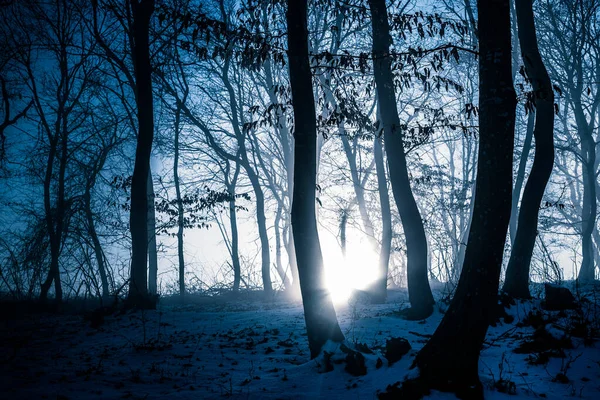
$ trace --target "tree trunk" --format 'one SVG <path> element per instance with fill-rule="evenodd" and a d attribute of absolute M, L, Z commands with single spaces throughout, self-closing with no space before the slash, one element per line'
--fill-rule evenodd
<path fill-rule="evenodd" d="M 295 126 L 295 141 L 294 150 L 295 154 L 292 217 L 292 227 L 296 248 L 297 263 L 311 358 L 315 358 L 321 351 L 326 341 L 343 342 L 344 336 L 338 324 L 336 314 L 324 278 L 324 267 L 317 227 L 315 205 L 316 201 L 317 143 L 316 120 L 312 80 L 308 55 L 307 0 L 289 1 L 287 11 L 289 68 Z"/>
<path fill-rule="evenodd" d="M 151 169 L 149 169 L 147 181 L 148 203 L 148 212 L 147 216 L 148 232 L 148 290 L 150 294 L 155 295 L 157 294 L 157 285 L 158 263 L 156 230 L 155 201 L 155 196 L 152 173 Z"/>
<path fill-rule="evenodd" d="M 154 0 L 129 0 L 133 17 L 133 43 L 132 54 L 134 66 L 135 84 L 135 95 L 137 108 L 138 130 L 134 169 L 132 177 L 131 198 L 130 226 L 132 241 L 132 257 L 128 301 L 130 305 L 140 308 L 153 308 L 156 304 L 148 298 L 147 277 L 148 230 L 148 200 L 147 185 L 150 168 L 150 158 L 154 131 L 152 86 L 149 41 L 149 30 L 150 20 L 154 10 Z"/>
<path fill-rule="evenodd" d="M 478 0 L 479 19 L 484 23 L 479 24 L 479 73 L 480 91 L 479 102 L 480 112 L 479 116 L 480 138 L 474 210 L 463 269 L 455 295 L 446 314 L 430 340 L 417 355 L 414 364 L 419 367 L 420 377 L 415 381 L 422 394 L 431 389 L 454 392 L 461 398 L 483 399 L 483 388 L 478 376 L 478 360 L 491 318 L 497 305 L 500 272 L 511 207 L 512 175 L 516 97 L 512 82 L 511 63 L 510 9 L 508 0 Z"/>
<path fill-rule="evenodd" d="M 379 263 L 378 278 L 373 288 L 372 301 L 376 303 L 384 303 L 387 296 L 387 284 L 389 268 L 389 263 L 391 251 L 391 245 L 393 230 L 392 231 L 391 213 L 384 158 L 381 138 L 376 137 L 374 141 L 374 155 L 376 167 L 378 188 L 381 207 L 382 229 L 382 240 L 379 258 Z"/>
<path fill-rule="evenodd" d="M 264 194 L 257 175 L 249 164 L 247 158 L 243 164 L 253 188 L 256 198 L 256 207 L 258 231 L 261 245 L 261 272 L 264 290 L 267 296 L 271 295 L 273 291 L 270 273 L 270 252 L 268 234 L 266 224 L 265 203 Z"/>
<path fill-rule="evenodd" d="M 174 138 L 174 158 L 173 175 L 176 194 L 177 214 L 177 224 L 178 228 L 177 233 L 178 269 L 179 281 L 179 291 L 181 296 L 185 295 L 185 270 L 184 247 L 184 208 L 181 193 L 179 173 L 180 143 L 180 128 L 181 110 L 178 108 L 175 115 Z"/>
<path fill-rule="evenodd" d="M 230 164 L 226 160 L 225 179 L 225 184 L 230 195 L 229 208 L 229 214 L 231 234 L 231 247 L 230 249 L 231 253 L 232 265 L 234 273 L 233 291 L 239 291 L 241 276 L 241 266 L 239 256 L 239 236 L 237 222 L 237 217 L 235 197 L 237 180 L 240 172 L 240 165 L 236 163 L 236 166 L 233 177 L 230 182 L 229 177 Z"/>
<path fill-rule="evenodd" d="M 54 283 L 56 304 L 61 304 L 63 296 L 59 265 L 59 261 L 63 236 L 64 219 L 66 210 L 65 197 L 65 181 L 66 167 L 68 156 L 67 128 L 63 113 L 62 102 L 59 108 L 58 116 L 55 126 L 56 136 L 51 146 L 50 153 L 48 159 L 44 185 L 46 220 L 48 225 L 49 238 L 51 250 L 51 260 L 49 272 L 47 277 L 41 288 L 40 299 L 44 302 L 47 298 L 47 294 L 53 281 Z M 56 205 L 55 209 L 51 207 L 50 196 L 53 165 L 58 147 L 59 142 L 61 150 L 59 160 L 58 183 Z M 65 70 L 62 74 L 66 74 Z"/>
<path fill-rule="evenodd" d="M 102 299 L 103 301 L 108 299 L 110 294 L 108 278 L 107 276 L 103 250 L 95 227 L 94 217 L 91 205 L 91 187 L 86 187 L 86 191 L 84 194 L 85 214 L 88 226 L 87 229 L 92 241 L 94 253 L 98 267 L 99 274 L 100 274 L 102 289 Z"/>
<path fill-rule="evenodd" d="M 514 246 L 517 231 L 518 213 L 518 206 L 525 177 L 526 168 L 532 142 L 533 136 L 535 117 L 535 110 L 530 110 L 528 116 L 526 132 L 520 160 L 515 181 L 515 183 L 512 195 L 511 212 L 511 217 L 509 227 L 509 234 L 512 246 Z"/>
<path fill-rule="evenodd" d="M 597 211 L 596 194 L 596 177 L 594 165 L 595 159 L 595 144 L 591 134 L 586 134 L 582 136 L 582 153 L 584 154 L 583 169 L 583 179 L 584 183 L 583 188 L 582 227 L 582 261 L 577 280 L 581 283 L 588 283 L 595 280 L 595 266 L 593 254 L 592 234 L 595 228 L 595 224 Z"/>
<path fill-rule="evenodd" d="M 45 217 L 49 238 L 51 254 L 51 265 L 47 277 L 41 286 L 40 297 L 41 302 L 47 300 L 48 293 L 54 279 L 55 269 L 58 264 L 59 249 L 55 244 L 55 233 L 54 220 L 56 217 L 53 212 L 51 202 L 51 186 L 54 162 L 58 143 L 58 137 L 55 137 L 50 144 L 50 147 L 47 162 L 44 181 L 44 199 Z"/>
<path fill-rule="evenodd" d="M 519 38 L 526 70 L 532 85 L 536 110 L 534 134 L 535 140 L 535 153 L 533 165 L 524 190 L 519 215 L 517 231 L 507 268 L 503 291 L 512 297 L 521 298 L 530 298 L 529 285 L 529 276 L 531 260 L 537 234 L 538 213 L 547 183 L 552 172 L 554 160 L 554 95 L 552 85 L 548 74 L 539 52 L 535 27 L 532 0 L 515 0 L 518 25 Z"/>
<path fill-rule="evenodd" d="M 406 240 L 407 252 L 407 277 L 410 303 L 411 307 L 404 315 L 410 319 L 421 319 L 429 317 L 433 311 L 434 299 L 428 282 L 428 249 L 422 219 L 411 189 L 403 143 L 403 134 L 401 130 L 394 88 L 394 79 L 391 69 L 391 60 L 389 56 L 391 38 L 385 0 L 369 0 L 372 18 L 374 73 L 384 134 L 384 142 L 387 155 L 392 190 L 401 219 Z"/>
<path fill-rule="evenodd" d="M 347 236 L 346 234 L 348 218 L 350 211 L 350 205 L 349 207 L 341 210 L 340 221 L 339 225 L 340 237 L 340 244 L 342 255 L 344 260 L 346 259 L 347 249 Z"/>
<path fill-rule="evenodd" d="M 581 100 L 582 94 L 579 90 L 575 97 L 574 111 L 579 134 L 581 141 L 581 146 L 583 185 L 582 224 L 582 261 L 577 281 L 584 284 L 595 280 L 595 263 L 593 253 L 592 235 L 596 227 L 597 205 L 597 196 L 596 189 L 597 185 L 596 166 L 596 144 L 592 133 L 594 129 L 594 117 L 592 116 L 590 124 L 587 123 Z"/>
<path fill-rule="evenodd" d="M 277 209 L 274 225 L 275 236 L 276 244 L 276 262 L 275 266 L 278 274 L 282 281 L 283 288 L 286 290 L 291 289 L 291 287 L 287 273 L 283 266 L 281 258 L 281 234 L 280 225 L 282 217 L 282 210 L 283 208 L 282 203 L 279 203 Z"/>

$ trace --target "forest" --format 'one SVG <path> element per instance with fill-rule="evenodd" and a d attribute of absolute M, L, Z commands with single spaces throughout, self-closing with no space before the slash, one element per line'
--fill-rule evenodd
<path fill-rule="evenodd" d="M 9 399 L 347 399 L 417 399 L 600 398 L 600 240 L 598 206 L 600 195 L 600 0 L 0 0 L 0 396 Z"/>

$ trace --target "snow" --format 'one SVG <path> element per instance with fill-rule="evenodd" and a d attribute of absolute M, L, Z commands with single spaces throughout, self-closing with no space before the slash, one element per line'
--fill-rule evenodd
<path fill-rule="evenodd" d="M 354 301 L 337 307 L 338 317 L 348 344 L 365 343 L 375 354 L 364 354 L 368 375 L 354 377 L 344 370 L 344 356 L 338 343 L 327 343 L 327 351 L 332 353 L 333 371 L 321 374 L 323 357 L 310 361 L 301 304 L 284 300 L 264 302 L 251 295 L 237 301 L 220 298 L 189 298 L 187 305 L 177 304 L 176 299 L 163 299 L 157 310 L 107 317 L 105 323 L 95 330 L 79 315 L 31 314 L 0 321 L 0 388 L 3 398 L 12 399 L 207 399 L 227 397 L 237 399 L 375 399 L 377 391 L 408 376 L 413 377 L 419 372 L 410 368 L 414 356 L 434 331 L 443 315 L 438 307 L 433 316 L 424 321 L 409 322 L 400 318 L 394 313 L 407 305 L 406 291 L 392 291 L 385 305 L 372 305 Z M 512 351 L 535 330 L 531 327 L 517 327 L 529 311 L 539 307 L 539 300 L 515 305 L 508 312 L 517 319 L 512 323 L 491 327 L 480 360 L 480 377 L 485 387 L 487 399 L 506 399 L 535 398 L 562 399 L 573 396 L 590 399 L 600 399 L 600 352 L 598 346 L 584 347 L 583 339 L 573 338 L 573 349 L 566 349 L 564 358 L 551 358 L 547 365 L 531 365 L 526 361 L 529 354 L 517 354 Z M 409 340 L 412 350 L 390 368 L 383 354 L 386 339 L 399 336 Z M 547 327 L 553 336 L 564 335 L 564 318 L 558 318 Z M 516 389 L 516 395 L 500 393 L 494 387 L 500 380 L 510 382 L 507 387 Z M 432 392 L 427 399 L 453 399 L 453 394 Z M 554 377 L 565 369 L 568 383 L 559 383 Z M 376 368 L 378 359 L 383 360 L 383 366 Z"/>

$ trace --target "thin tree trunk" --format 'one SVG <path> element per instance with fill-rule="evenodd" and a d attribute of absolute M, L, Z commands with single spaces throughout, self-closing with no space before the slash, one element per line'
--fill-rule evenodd
<path fill-rule="evenodd" d="M 404 313 L 407 319 L 422 319 L 432 315 L 434 302 L 428 279 L 428 249 L 422 219 L 411 189 L 403 143 L 403 134 L 401 130 L 394 88 L 394 79 L 391 69 L 391 60 L 389 56 L 391 38 L 385 0 L 369 0 L 372 18 L 374 69 L 374 73 L 384 134 L 384 141 L 389 168 L 392 190 L 401 219 L 406 240 L 407 252 L 407 279 L 411 308 Z"/>
<path fill-rule="evenodd" d="M 540 206 L 546 186 L 552 172 L 554 160 L 554 95 L 550 78 L 540 55 L 537 40 L 534 19 L 532 0 L 515 0 L 518 25 L 519 38 L 526 70 L 530 80 L 535 96 L 536 117 L 534 130 L 535 144 L 535 155 L 533 165 L 524 190 L 519 216 L 517 231 L 507 268 L 503 291 L 512 297 L 521 298 L 530 298 L 529 285 L 529 276 L 531 260 L 537 234 L 538 215 Z"/>
<path fill-rule="evenodd" d="M 44 182 L 44 203 L 46 224 L 49 236 L 51 255 L 51 264 L 47 277 L 41 286 L 40 297 L 40 301 L 46 301 L 50 287 L 54 278 L 55 262 L 57 263 L 59 253 L 59 249 L 55 244 L 55 233 L 54 220 L 56 216 L 53 213 L 51 203 L 51 186 L 54 162 L 56 155 L 58 141 L 58 137 L 55 137 L 50 144 L 50 148 L 48 156 Z"/>
<path fill-rule="evenodd" d="M 63 232 L 65 211 L 65 181 L 66 167 L 68 156 L 68 149 L 66 123 L 64 117 L 58 118 L 55 125 L 56 129 L 56 138 L 54 144 L 50 146 L 57 148 L 60 141 L 61 149 L 59 164 L 57 197 L 55 210 L 51 207 L 50 196 L 52 173 L 56 150 L 55 149 L 54 155 L 49 155 L 47 169 L 45 179 L 45 197 L 46 211 L 51 251 L 51 262 L 49 272 L 47 277 L 41 288 L 40 299 L 45 302 L 51 283 L 54 282 L 55 294 L 55 300 L 57 304 L 61 304 L 63 295 L 59 266 L 59 261 L 63 236 Z M 58 116 L 62 115 L 62 107 L 59 107 Z M 58 139 L 62 136 L 61 140 Z"/>
<path fill-rule="evenodd" d="M 91 205 L 91 187 L 86 187 L 86 191 L 84 195 L 85 212 L 88 228 L 88 233 L 92 241 L 94 253 L 96 260 L 101 280 L 102 290 L 102 300 L 107 300 L 110 294 L 109 285 L 103 251 L 95 226 L 94 217 Z"/>
<path fill-rule="evenodd" d="M 261 272 L 264 290 L 266 295 L 269 296 L 273 292 L 270 274 L 270 252 L 268 235 L 266 223 L 265 204 L 264 194 L 257 175 L 249 164 L 244 164 L 247 174 L 252 185 L 256 198 L 256 207 L 258 231 L 261 245 Z"/>
<path fill-rule="evenodd" d="M 341 212 L 339 227 L 340 231 L 340 244 L 342 255 L 345 261 L 347 250 L 347 236 L 346 234 L 348 218 L 350 210 L 350 207 L 344 209 L 342 209 Z"/>
<path fill-rule="evenodd" d="M 597 196 L 596 189 L 597 185 L 596 164 L 596 144 L 592 133 L 594 129 L 594 117 L 592 116 L 590 124 L 587 123 L 581 100 L 582 94 L 579 90 L 575 97 L 574 111 L 579 134 L 581 141 L 581 146 L 583 185 L 582 224 L 582 261 L 577 281 L 584 284 L 595 280 L 595 263 L 593 253 L 593 248 L 592 235 L 596 227 L 597 205 Z"/>
<path fill-rule="evenodd" d="M 582 148 L 585 156 L 583 164 L 583 179 L 584 183 L 583 188 L 582 227 L 582 261 L 577 280 L 581 283 L 588 283 L 595 280 L 595 266 L 593 252 L 592 235 L 595 227 L 597 203 L 596 202 L 595 183 L 596 185 L 595 172 L 593 167 L 595 159 L 594 142 L 589 134 L 590 139 L 586 137 L 582 138 Z"/>
<path fill-rule="evenodd" d="M 517 231 L 518 213 L 518 204 L 520 199 L 521 193 L 525 179 L 525 175 L 527 163 L 532 143 L 535 119 L 535 110 L 530 110 L 528 116 L 526 132 L 523 146 L 516 177 L 514 189 L 512 194 L 511 213 L 511 217 L 509 227 L 509 234 L 512 246 L 514 246 Z"/>
<path fill-rule="evenodd" d="M 149 169 L 147 182 L 148 202 L 148 212 L 147 216 L 148 232 L 148 292 L 153 295 L 157 295 L 158 258 L 157 251 L 156 225 L 155 206 L 155 195 L 153 183 L 153 179 L 151 169 Z"/>
<path fill-rule="evenodd" d="M 298 249 L 296 256 L 311 358 L 316 358 L 327 341 L 343 342 L 344 336 L 338 324 L 336 315 L 330 295 L 324 281 L 324 267 L 317 226 L 315 206 L 316 200 L 317 148 L 316 118 L 311 74 L 308 53 L 307 0 L 289 1 L 287 11 L 289 68 L 295 126 L 295 145 L 294 182 L 292 212 L 292 226 L 295 243 Z"/>
<path fill-rule="evenodd" d="M 497 306 L 498 290 L 502 259 L 510 215 L 516 98 L 512 81 L 511 60 L 510 10 L 508 0 L 478 0 L 478 13 L 481 23 L 479 27 L 479 82 L 480 87 L 479 106 L 480 141 L 479 145 L 474 213 L 462 272 L 455 296 L 433 336 L 417 355 L 414 364 L 419 367 L 420 377 L 403 388 L 411 387 L 418 393 L 425 394 L 431 389 L 453 392 L 465 399 L 483 399 L 483 388 L 478 376 L 479 356 L 491 319 Z"/>
<path fill-rule="evenodd" d="M 130 226 L 132 241 L 132 254 L 128 301 L 133 306 L 140 308 L 155 308 L 155 303 L 148 298 L 147 277 L 148 230 L 148 200 L 147 185 L 150 168 L 150 159 L 154 132 L 153 103 L 149 41 L 149 30 L 150 20 L 154 10 L 154 0 L 129 0 L 133 17 L 133 44 L 132 53 L 134 66 L 136 103 L 137 107 L 138 131 L 134 169 L 132 177 L 131 198 Z"/>
<path fill-rule="evenodd" d="M 236 167 L 231 182 L 229 179 L 230 164 L 226 160 L 225 177 L 225 183 L 230 196 L 229 207 L 229 214 L 231 234 L 231 247 L 230 249 L 231 253 L 232 265 L 234 272 L 234 276 L 233 291 L 239 291 L 241 276 L 241 266 L 239 256 L 239 236 L 237 222 L 237 216 L 235 196 L 236 192 L 236 186 L 240 170 L 240 165 L 236 162 Z"/>
<path fill-rule="evenodd" d="M 283 267 L 281 256 L 281 234 L 280 225 L 282 217 L 282 204 L 279 202 L 278 206 L 274 224 L 275 237 L 276 245 L 276 262 L 275 266 L 278 274 L 282 282 L 284 289 L 288 289 L 291 288 L 289 280 L 286 271 Z"/>
<path fill-rule="evenodd" d="M 379 258 L 379 264 L 378 277 L 373 289 L 372 301 L 376 303 L 384 303 L 387 296 L 387 286 L 392 237 L 393 232 L 392 227 L 390 202 L 388 190 L 382 144 L 381 139 L 376 137 L 374 141 L 374 155 L 376 167 L 378 188 L 381 208 L 382 228 L 382 240 Z"/>
<path fill-rule="evenodd" d="M 184 245 L 184 210 L 181 192 L 179 173 L 180 143 L 180 128 L 181 110 L 178 108 L 175 115 L 174 150 L 174 160 L 173 175 L 176 194 L 177 214 L 177 224 L 178 228 L 177 233 L 178 269 L 179 281 L 179 291 L 181 296 L 185 295 L 185 268 Z"/>

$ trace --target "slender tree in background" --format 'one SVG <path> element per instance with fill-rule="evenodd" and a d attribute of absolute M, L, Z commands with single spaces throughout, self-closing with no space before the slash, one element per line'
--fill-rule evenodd
<path fill-rule="evenodd" d="M 448 310 L 434 334 L 417 355 L 413 365 L 419 367 L 420 377 L 413 381 L 405 382 L 403 390 L 416 389 L 419 398 L 430 389 L 454 392 L 462 399 L 483 399 L 483 388 L 478 376 L 478 366 L 479 356 L 490 322 L 497 304 L 499 281 L 504 247 L 510 215 L 512 183 L 512 169 L 516 100 L 511 71 L 511 41 L 509 0 L 478 0 L 479 30 L 479 103 L 480 111 L 479 118 L 480 140 L 479 146 L 474 210 L 462 273 L 453 299 Z"/>
<path fill-rule="evenodd" d="M 293 200 L 291 213 L 293 234 L 296 250 L 297 263 L 311 358 L 315 358 L 321 351 L 324 344 L 328 341 L 340 342 L 344 340 L 344 336 L 338 324 L 336 315 L 329 292 L 325 284 L 323 259 L 318 235 L 316 219 L 316 169 L 317 139 L 315 107 L 308 51 L 307 0 L 288 1 L 287 19 L 288 29 L 288 50 L 290 81 L 294 116 L 294 175 Z"/>
<path fill-rule="evenodd" d="M 537 234 L 538 214 L 543 195 L 548 181 L 552 172 L 554 157 L 554 95 L 552 85 L 548 74 L 539 52 L 535 27 L 532 0 L 515 0 L 518 25 L 518 34 L 525 68 L 533 90 L 533 100 L 536 108 L 534 133 L 535 141 L 535 156 L 532 168 L 524 190 L 520 209 L 516 234 L 506 272 L 506 276 L 503 291 L 509 295 L 518 298 L 530 298 L 529 285 L 529 277 L 531 260 Z"/>
<path fill-rule="evenodd" d="M 373 41 L 374 72 L 386 153 L 389 167 L 390 181 L 392 190 L 401 219 L 406 240 L 407 254 L 407 277 L 410 303 L 412 307 L 404 313 L 408 319 L 422 319 L 432 315 L 434 302 L 428 279 L 428 253 L 426 237 L 420 213 L 411 189 L 403 143 L 403 136 L 396 101 L 394 86 L 394 78 L 391 68 L 391 60 L 389 56 L 391 41 L 390 31 L 385 0 L 369 0 L 372 19 Z"/>
<path fill-rule="evenodd" d="M 509 232 L 511 243 L 511 245 L 514 245 L 516 239 L 518 216 L 518 207 L 525 179 L 527 163 L 532 144 L 535 119 L 535 109 L 533 108 L 529 110 L 527 118 L 526 130 L 518 166 L 512 195 L 511 210 L 511 218 L 509 226 Z"/>
<path fill-rule="evenodd" d="M 381 247 L 379 255 L 379 261 L 378 278 L 373 288 L 373 299 L 375 302 L 384 303 L 387 296 L 387 288 L 392 239 L 393 233 L 387 178 L 382 142 L 381 138 L 377 137 L 374 140 L 374 155 L 376 167 L 378 188 L 382 218 L 382 234 Z"/>
<path fill-rule="evenodd" d="M 130 226 L 132 241 L 132 257 L 128 300 L 133 306 L 145 308 L 154 306 L 148 297 L 147 276 L 148 230 L 147 220 L 148 212 L 148 179 L 150 168 L 150 159 L 154 130 L 154 119 L 149 40 L 149 32 L 151 17 L 154 11 L 154 0 L 130 0 L 131 11 L 133 18 L 133 40 L 132 53 L 134 65 L 135 85 L 135 95 L 137 108 L 138 130 L 134 170 L 132 175 Z"/>
<path fill-rule="evenodd" d="M 157 246 L 156 223 L 156 214 L 154 204 L 156 195 L 154 189 L 153 177 L 151 168 L 149 168 L 147 180 L 147 190 L 148 204 L 147 217 L 148 265 L 148 292 L 152 295 L 156 295 L 158 291 L 158 286 L 157 282 L 158 278 L 158 255 Z"/>
<path fill-rule="evenodd" d="M 185 294 L 185 270 L 184 247 L 184 212 L 183 201 L 181 193 L 181 189 L 179 173 L 180 151 L 181 117 L 181 110 L 178 106 L 175 112 L 174 133 L 174 142 L 173 177 L 176 195 L 177 215 L 177 243 L 178 265 L 179 291 L 180 296 Z M 185 96 L 187 98 L 187 92 Z"/>

